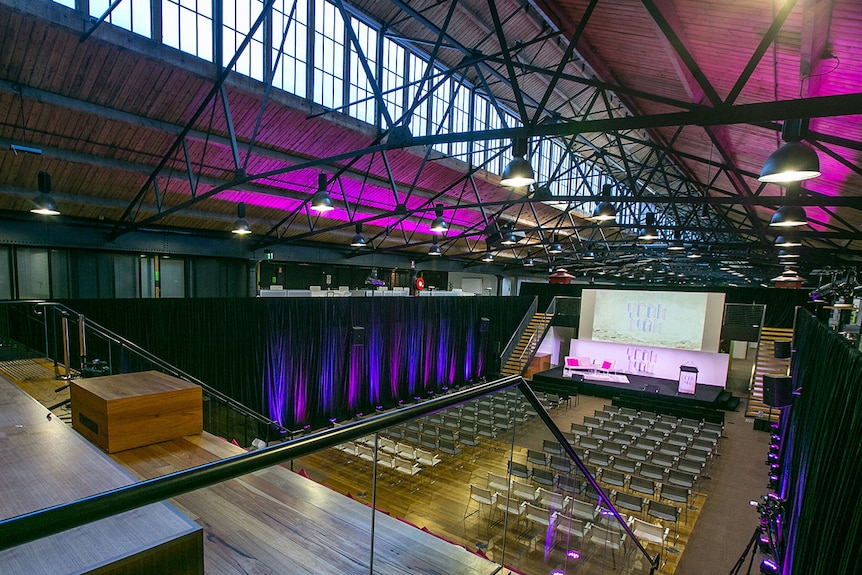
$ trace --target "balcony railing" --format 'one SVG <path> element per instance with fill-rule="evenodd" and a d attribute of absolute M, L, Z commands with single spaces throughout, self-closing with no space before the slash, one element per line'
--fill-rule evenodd
<path fill-rule="evenodd" d="M 485 555 L 493 563 L 532 575 L 605 572 L 655 573 L 661 562 L 662 539 L 651 555 L 633 531 L 636 519 L 623 517 L 615 506 L 615 495 L 604 490 L 572 444 L 521 376 L 511 376 L 349 422 L 334 422 L 333 427 L 256 450 L 0 522 L 0 549 L 4 549 L 287 462 L 300 463 L 312 476 L 324 469 L 330 488 L 370 495 L 369 525 L 371 556 L 355 559 L 373 573 L 375 528 L 373 509 L 384 508 L 394 517 L 421 517 L 428 531 Z"/>
<path fill-rule="evenodd" d="M 212 434 L 233 439 L 244 447 L 250 446 L 255 438 L 288 437 L 297 433 L 288 430 L 187 373 L 154 355 L 136 344 L 91 320 L 62 304 L 37 301 L 33 302 L 0 302 L 0 343 L 19 357 L 41 357 L 53 360 L 54 372 L 58 380 L 82 377 L 156 370 L 200 386 L 203 391 L 204 429 Z"/>

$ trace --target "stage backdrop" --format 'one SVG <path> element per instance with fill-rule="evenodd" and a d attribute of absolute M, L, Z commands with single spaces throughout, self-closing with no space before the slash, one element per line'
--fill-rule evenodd
<path fill-rule="evenodd" d="M 498 372 L 497 357 L 528 308 L 532 298 L 441 297 L 437 298 L 324 298 L 128 300 L 77 300 L 64 303 L 244 404 L 293 429 L 324 426 L 330 418 L 343 419 L 373 411 L 376 406 L 388 407 Z"/>

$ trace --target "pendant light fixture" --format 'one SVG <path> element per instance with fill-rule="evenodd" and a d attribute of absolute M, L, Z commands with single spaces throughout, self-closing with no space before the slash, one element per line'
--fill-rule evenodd
<path fill-rule="evenodd" d="M 775 212 L 770 221 L 770 226 L 777 227 L 798 227 L 808 224 L 807 216 L 803 207 L 795 205 L 784 205 Z M 799 194 L 800 187 L 798 183 L 794 183 L 787 186 L 786 199 L 796 199 Z"/>
<path fill-rule="evenodd" d="M 247 235 L 252 233 L 249 223 L 246 218 L 246 207 L 244 202 L 239 202 L 237 205 L 237 218 L 234 223 L 231 232 L 238 235 Z"/>
<path fill-rule="evenodd" d="M 49 173 L 41 170 L 38 174 L 38 184 L 39 194 L 34 198 L 33 202 L 34 206 L 30 211 L 35 214 L 52 216 L 61 214 L 59 209 L 51 193 L 51 177 Z"/>
<path fill-rule="evenodd" d="M 673 234 L 673 238 L 668 244 L 667 250 L 671 251 L 683 251 L 685 248 L 684 243 L 682 239 L 680 230 L 675 230 Z"/>
<path fill-rule="evenodd" d="M 797 182 L 821 176 L 819 158 L 815 150 L 801 140 L 807 135 L 808 119 L 793 119 L 785 121 L 782 127 L 782 139 L 786 142 L 768 157 L 762 169 L 758 180 L 762 182 L 775 183 Z"/>
<path fill-rule="evenodd" d="M 658 239 L 659 236 L 655 224 L 655 214 L 651 212 L 648 212 L 645 217 L 645 225 L 638 236 L 638 240 L 648 242 Z"/>
<path fill-rule="evenodd" d="M 318 188 L 317 190 L 311 199 L 311 209 L 320 212 L 326 212 L 334 209 L 334 204 L 326 189 L 326 173 L 319 173 L 318 178 Z"/>
<path fill-rule="evenodd" d="M 443 215 L 443 205 L 438 203 L 435 209 L 435 217 L 431 225 L 430 231 L 436 233 L 445 233 L 449 227 Z"/>
<path fill-rule="evenodd" d="M 515 235 L 513 223 L 509 222 L 500 231 L 500 241 L 501 245 L 507 246 L 511 246 L 517 244 L 517 236 Z"/>
<path fill-rule="evenodd" d="M 442 252 L 440 247 L 435 241 L 430 247 L 428 253 L 428 255 L 434 257 L 438 257 L 442 255 Z"/>
<path fill-rule="evenodd" d="M 611 193 L 613 186 L 610 184 L 604 184 L 602 188 L 602 201 L 598 204 L 596 206 L 592 214 L 592 219 L 600 223 L 605 223 L 610 222 L 616 219 L 616 208 L 610 203 Z"/>
<path fill-rule="evenodd" d="M 514 159 L 510 161 L 501 174 L 501 179 L 500 184 L 504 186 L 513 187 L 527 186 L 535 183 L 535 176 L 531 165 L 524 157 L 527 153 L 527 140 L 519 138 L 512 141 L 512 150 Z"/>
<path fill-rule="evenodd" d="M 548 247 L 548 253 L 552 255 L 556 255 L 562 253 L 563 249 L 556 235 L 554 235 L 553 240 Z"/>
<path fill-rule="evenodd" d="M 357 223 L 355 227 L 355 233 L 350 243 L 351 247 L 361 248 L 366 247 L 367 243 L 362 233 L 363 226 L 362 223 Z"/>
<path fill-rule="evenodd" d="M 494 257 L 492 253 L 490 251 L 486 251 L 481 260 L 482 262 L 489 263 L 494 261 Z"/>
<path fill-rule="evenodd" d="M 787 235 L 778 236 L 774 243 L 775 246 L 781 248 L 790 248 L 803 246 L 801 242 L 795 235 L 789 234 L 785 234 Z"/>

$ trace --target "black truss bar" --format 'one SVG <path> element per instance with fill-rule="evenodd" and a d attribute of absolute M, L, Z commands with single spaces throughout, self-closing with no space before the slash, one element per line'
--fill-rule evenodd
<path fill-rule="evenodd" d="M 575 31 L 570 39 L 567 47 L 561 60 L 553 74 L 550 82 L 538 106 L 530 124 L 531 125 L 538 123 L 541 114 L 545 107 L 562 75 L 565 68 L 570 62 L 576 46 L 599 0 L 591 0 L 580 20 Z"/>
<path fill-rule="evenodd" d="M 752 55 L 733 87 L 724 100 L 724 105 L 732 105 L 750 78 L 751 75 L 757 67 L 765 53 L 777 36 L 778 33 L 795 6 L 798 0 L 787 0 L 782 7 L 780 12 L 776 15 L 770 27 L 764 35 L 755 51 Z"/>
<path fill-rule="evenodd" d="M 522 93 L 519 87 L 516 74 L 512 62 L 512 55 L 506 40 L 499 14 L 494 0 L 488 0 L 487 5 L 492 18 L 494 28 L 503 56 L 509 78 L 508 79 L 514 94 L 521 122 L 527 127 L 530 123 L 530 119 L 526 109 Z M 538 109 L 536 114 L 540 114 L 542 110 Z"/>
<path fill-rule="evenodd" d="M 565 136 L 651 128 L 687 125 L 713 126 L 745 123 L 750 124 L 789 118 L 833 117 L 858 114 L 862 106 L 862 92 L 858 93 L 736 105 L 719 109 L 707 108 L 691 111 L 568 122 L 553 124 L 540 124 L 531 129 L 525 128 L 511 128 L 419 137 L 414 137 L 413 145 L 432 145 L 436 143 L 487 140 L 534 136 Z"/>
<path fill-rule="evenodd" d="M 194 176 L 194 172 L 188 147 L 187 138 L 182 138 L 182 146 L 190 188 L 192 197 L 195 198 L 197 191 L 197 180 Z M 154 180 L 154 188 L 157 181 L 158 180 Z"/>
<path fill-rule="evenodd" d="M 692 55 L 687 49 L 680 38 L 656 4 L 654 0 L 641 0 L 643 5 L 647 10 L 652 18 L 694 78 L 706 96 L 713 106 L 721 106 L 722 100 L 702 71 Z"/>
<path fill-rule="evenodd" d="M 202 101 L 183 129 L 177 136 L 170 148 L 164 155 L 134 198 L 127 207 L 109 235 L 112 240 L 131 230 L 121 231 L 123 221 L 128 218 L 136 204 L 140 202 L 149 187 L 179 147 L 182 141 L 192 129 L 197 120 L 216 95 L 231 72 L 233 67 L 240 56 L 250 42 L 253 35 L 264 21 L 270 12 L 275 0 L 266 0 L 258 17 L 234 54 L 227 66 L 220 71 L 215 82 L 207 95 Z"/>
<path fill-rule="evenodd" d="M 245 160 L 242 167 L 243 171 L 245 171 L 251 158 L 252 153 L 257 137 L 267 103 L 273 87 L 273 80 L 284 50 L 284 46 L 291 26 L 294 20 L 296 6 L 298 0 L 294 0 L 291 5 L 291 9 L 287 19 L 287 23 L 281 37 L 281 41 L 277 53 L 276 57 L 272 63 L 271 69 L 267 70 L 268 75 L 265 89 L 251 137 L 248 143 Z"/>
<path fill-rule="evenodd" d="M 233 122 L 226 90 L 223 83 L 220 86 L 219 93 L 225 117 L 226 125 L 228 130 L 230 143 L 231 143 L 231 150 L 234 163 L 234 173 L 239 169 L 241 163 L 235 129 Z"/>

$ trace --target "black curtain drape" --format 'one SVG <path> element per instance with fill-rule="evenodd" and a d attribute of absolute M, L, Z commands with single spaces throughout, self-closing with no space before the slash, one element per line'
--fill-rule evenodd
<path fill-rule="evenodd" d="M 292 429 L 324 426 L 331 418 L 344 419 L 419 398 L 496 373 L 499 353 L 529 307 L 532 298 L 439 297 L 315 298 L 138 300 L 73 300 L 65 304 L 244 404 Z"/>
<path fill-rule="evenodd" d="M 793 385 L 799 392 L 791 407 L 784 408 L 782 414 L 782 471 L 780 488 L 786 514 L 783 531 L 783 573 L 804 573 L 808 575 L 826 575 L 859 573 L 862 568 L 862 551 L 858 543 L 862 538 L 862 499 L 859 495 L 859 479 L 862 474 L 862 355 L 842 337 L 829 329 L 807 311 L 800 310 L 797 317 L 794 339 L 795 352 L 791 364 Z"/>

